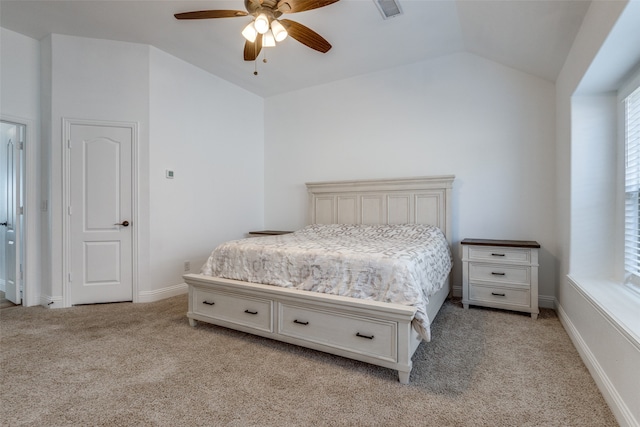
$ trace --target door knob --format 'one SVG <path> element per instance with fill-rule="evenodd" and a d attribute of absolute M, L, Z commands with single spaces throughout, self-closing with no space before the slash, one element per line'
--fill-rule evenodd
<path fill-rule="evenodd" d="M 129 226 L 129 222 L 125 220 L 126 221 L 121 222 L 123 223 L 117 223 L 113 225 L 120 225 L 125 227 Z"/>
<path fill-rule="evenodd" d="M 0 226 L 8 226 L 8 222 L 2 222 L 4 223 L 0 223 Z"/>

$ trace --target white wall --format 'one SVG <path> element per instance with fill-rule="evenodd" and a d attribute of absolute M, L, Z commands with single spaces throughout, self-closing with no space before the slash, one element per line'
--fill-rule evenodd
<path fill-rule="evenodd" d="M 542 245 L 540 261 L 540 293 L 543 305 L 551 306 L 555 292 L 555 149 L 554 84 L 471 54 L 459 53 L 427 61 L 269 98 L 265 102 L 265 223 L 268 228 L 295 229 L 306 224 L 306 182 L 313 181 L 455 174 L 453 209 L 453 237 L 456 262 L 453 277 L 454 286 L 461 285 L 461 266 L 457 243 L 464 238 L 483 238 L 536 240 Z"/>
<path fill-rule="evenodd" d="M 62 305 L 63 280 L 61 267 L 63 210 L 62 201 L 62 118 L 138 122 L 139 220 L 136 225 L 139 238 L 139 279 L 137 300 L 141 302 L 159 299 L 185 290 L 181 276 L 184 272 L 184 261 L 191 261 L 192 272 L 197 272 L 214 246 L 222 241 L 242 237 L 249 230 L 263 227 L 264 154 L 263 149 L 263 99 L 258 97 L 159 50 L 145 45 L 58 35 L 53 34 L 42 41 L 43 86 L 43 125 L 48 146 L 44 166 L 50 210 L 51 285 L 42 290 L 53 308 Z M 175 178 L 171 180 L 165 178 L 166 169 L 174 170 Z"/>
<path fill-rule="evenodd" d="M 558 256 L 558 274 L 557 281 L 560 287 L 564 282 L 570 268 L 571 215 L 572 155 L 572 100 L 575 93 L 597 54 L 626 5 L 624 1 L 619 2 L 593 2 L 585 18 L 561 72 L 556 82 L 556 105 L 557 117 L 556 140 L 557 202 Z"/>
<path fill-rule="evenodd" d="M 26 181 L 25 186 L 25 210 L 24 221 L 29 224 L 28 230 L 23 230 L 23 237 L 26 244 L 24 281 L 27 285 L 25 289 L 25 305 L 35 305 L 39 303 L 40 296 L 41 268 L 42 264 L 40 250 L 42 244 L 40 223 L 41 217 L 39 211 L 41 197 L 40 186 L 40 157 L 41 153 L 40 140 L 40 52 L 38 41 L 0 27 L 0 117 L 27 125 L 25 156 Z"/>
<path fill-rule="evenodd" d="M 0 111 L 4 114 L 25 118 L 36 121 L 39 116 L 39 42 L 35 40 L 4 28 L 0 28 L 0 52 L 2 60 L 0 64 Z"/>
<path fill-rule="evenodd" d="M 572 202 L 571 229 L 577 231 L 572 234 L 570 261 L 572 274 L 613 278 L 617 241 L 611 236 L 616 236 L 616 213 L 617 193 L 611 190 L 616 188 L 618 159 L 617 120 L 618 104 L 615 94 L 595 96 L 573 96 L 571 103 L 571 130 L 572 138 L 571 162 Z"/>
<path fill-rule="evenodd" d="M 626 57 L 640 61 L 640 51 L 636 36 L 629 37 L 629 29 L 636 29 L 640 13 L 639 2 L 592 2 L 556 84 L 557 126 L 557 162 L 558 286 L 557 311 L 562 322 L 620 424 L 624 426 L 640 425 L 640 369 L 640 332 L 637 314 L 640 307 L 640 299 L 619 283 L 602 278 L 615 276 L 614 266 L 619 263 L 615 228 L 618 214 L 616 192 L 617 137 L 616 116 L 617 103 L 615 94 L 593 91 L 601 85 L 603 71 L 611 73 L 610 79 L 614 82 L 630 70 L 617 68 L 609 55 L 622 53 Z"/>
<path fill-rule="evenodd" d="M 190 261 L 192 272 L 198 272 L 213 248 L 223 241 L 245 237 L 246 231 L 263 228 L 264 152 L 263 99 L 157 49 L 151 47 L 150 64 L 150 146 L 149 169 L 150 201 L 149 219 L 150 229 L 150 282 L 153 290 L 182 282 L 184 261 Z M 174 170 L 174 179 L 166 179 L 166 169 Z"/>
<path fill-rule="evenodd" d="M 62 206 L 62 161 L 63 155 L 62 118 L 131 122 L 139 123 L 139 153 L 148 153 L 149 71 L 149 47 L 145 45 L 76 37 L 54 34 L 43 42 L 50 64 L 42 64 L 51 79 L 43 96 L 47 113 L 43 113 L 44 143 L 48 145 L 47 166 L 48 187 L 51 266 L 51 286 L 43 292 L 55 308 L 61 305 L 63 292 L 62 247 L 62 226 L 66 207 Z M 140 189 L 148 188 L 148 156 L 140 155 Z M 148 253 L 148 230 L 138 230 L 140 238 L 139 250 L 143 253 Z M 141 213 L 148 212 L 148 191 L 140 191 L 139 205 Z M 143 265 L 140 289 L 144 289 L 147 282 Z"/>

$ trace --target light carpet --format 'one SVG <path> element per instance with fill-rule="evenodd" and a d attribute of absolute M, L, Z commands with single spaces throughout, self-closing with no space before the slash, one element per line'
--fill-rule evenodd
<path fill-rule="evenodd" d="M 10 426 L 308 426 L 612 426 L 618 425 L 554 312 L 545 308 L 536 322 L 525 314 L 481 308 L 462 309 L 459 301 L 447 301 L 432 325 L 433 342 L 421 344 L 416 353 L 409 386 L 400 384 L 395 371 L 206 324 L 191 328 L 186 317 L 187 297 L 183 295 L 158 302 L 142 304 L 121 303 L 56 309 L 14 307 L 0 311 L 0 367 L 1 379 L 0 424 Z"/>

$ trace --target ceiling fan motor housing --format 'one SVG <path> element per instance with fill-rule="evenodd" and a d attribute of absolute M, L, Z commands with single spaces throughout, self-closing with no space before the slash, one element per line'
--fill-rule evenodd
<path fill-rule="evenodd" d="M 266 14 L 270 19 L 276 19 L 280 17 L 283 13 L 278 6 L 278 1 L 274 0 L 264 0 L 261 2 L 258 0 L 244 0 L 245 6 L 247 11 L 250 15 L 257 16 L 261 13 Z M 281 3 L 281 7 L 285 7 L 289 5 L 285 3 Z"/>

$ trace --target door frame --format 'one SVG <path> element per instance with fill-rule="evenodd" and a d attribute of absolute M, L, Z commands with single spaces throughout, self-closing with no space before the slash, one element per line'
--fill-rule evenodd
<path fill-rule="evenodd" d="M 36 148 L 35 143 L 37 130 L 33 120 L 4 113 L 0 113 L 0 120 L 25 126 L 25 138 L 22 152 L 21 179 L 21 189 L 23 197 L 21 202 L 23 209 L 23 214 L 18 216 L 20 232 L 22 259 L 22 296 L 21 301 L 23 306 L 31 306 L 40 304 L 40 291 L 37 278 L 39 274 L 36 269 L 38 262 L 40 246 L 39 239 L 39 226 L 37 192 L 39 182 L 38 175 L 39 166 L 36 162 Z"/>
<path fill-rule="evenodd" d="M 71 154 L 69 146 L 71 135 L 71 126 L 78 125 L 127 128 L 131 130 L 132 140 L 131 156 L 132 196 L 132 222 L 134 226 L 132 232 L 132 297 L 134 303 L 138 302 L 138 285 L 139 273 L 138 269 L 139 247 L 139 235 L 140 231 L 138 202 L 139 198 L 138 184 L 139 180 L 138 149 L 138 122 L 105 121 L 101 120 L 67 118 L 62 117 L 63 141 L 63 194 L 62 213 L 63 217 L 62 226 L 62 261 L 63 283 L 62 291 L 63 307 L 71 307 L 71 285 L 69 279 L 71 267 L 70 247 L 71 235 L 71 222 L 68 210 L 70 205 L 71 187 Z"/>

